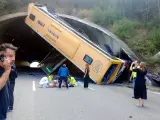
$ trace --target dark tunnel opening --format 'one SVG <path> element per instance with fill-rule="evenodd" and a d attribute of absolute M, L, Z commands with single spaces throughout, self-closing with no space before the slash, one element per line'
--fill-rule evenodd
<path fill-rule="evenodd" d="M 28 61 L 30 63 L 34 61 L 35 60 L 39 61 L 43 59 L 48 52 L 49 51 L 53 48 L 39 36 L 28 27 L 24 22 L 24 18 L 19 18 L 17 19 L 16 19 L 8 25 L 8 27 L 2 36 L 2 42 L 7 42 L 11 43 L 16 46 L 18 47 L 17 56 L 15 57 L 19 60 L 21 60 Z M 42 48 L 44 47 L 45 49 Z"/>
<path fill-rule="evenodd" d="M 5 26 L 5 31 L 3 26 L 3 33 L 1 33 L 1 43 L 11 43 L 17 47 L 18 47 L 18 50 L 16 54 L 16 60 L 17 70 L 18 68 L 19 72 L 28 73 L 32 75 L 38 73 L 43 74 L 44 76 L 45 72 L 40 68 L 31 68 L 30 65 L 33 62 L 38 61 L 36 62 L 41 62 L 46 56 L 48 53 L 54 49 L 54 53 L 52 54 L 60 54 L 57 50 L 52 47 L 49 43 L 42 38 L 35 32 L 24 23 L 25 17 L 19 17 L 14 19 L 6 21 Z M 82 72 L 69 61 L 68 60 L 65 62 L 70 71 L 70 74 L 76 76 L 74 75 L 82 76 Z M 57 74 L 58 71 L 56 69 L 55 72 L 52 74 Z M 51 61 L 54 62 L 58 62 L 56 61 Z M 3 23 L 2 21 L 1 26 Z"/>

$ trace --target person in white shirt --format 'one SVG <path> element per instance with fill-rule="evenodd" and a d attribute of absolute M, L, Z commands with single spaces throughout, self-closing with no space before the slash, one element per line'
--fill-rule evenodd
<path fill-rule="evenodd" d="M 46 88 L 50 87 L 49 86 L 48 84 L 49 82 L 48 78 L 49 77 L 46 76 L 42 77 L 42 78 L 39 83 L 41 86 L 41 87 Z"/>

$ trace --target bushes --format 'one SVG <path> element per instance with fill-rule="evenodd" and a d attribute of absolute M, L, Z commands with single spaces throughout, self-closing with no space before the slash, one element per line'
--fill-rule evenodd
<path fill-rule="evenodd" d="M 0 11 L 1 11 L 5 10 L 6 4 L 7 6 L 7 1 L 5 0 L 0 0 Z"/>
<path fill-rule="evenodd" d="M 78 16 L 83 19 L 86 18 L 90 19 L 91 17 L 91 10 L 89 9 L 81 9 L 83 10 L 79 10 L 79 12 Z"/>
<path fill-rule="evenodd" d="M 154 46 L 151 41 L 143 39 L 145 40 L 142 39 L 144 38 L 139 38 L 137 41 L 134 37 L 134 42 L 133 40 L 130 44 L 129 42 L 129 45 L 133 51 L 137 53 L 143 58 L 146 60 L 153 55 L 154 55 L 154 54 L 156 50 Z"/>
<path fill-rule="evenodd" d="M 154 28 L 160 28 L 160 23 L 158 18 L 156 17 L 158 16 L 154 17 L 152 20 L 145 22 L 147 21 L 143 22 L 142 22 L 145 28 L 149 30 L 153 29 Z"/>
<path fill-rule="evenodd" d="M 137 20 L 130 20 L 127 18 L 122 18 L 118 16 L 121 14 L 119 14 L 112 9 L 108 9 L 102 8 L 104 9 L 98 8 L 94 8 L 92 14 L 92 19 L 95 23 L 100 25 L 104 27 L 111 27 L 112 31 L 113 32 L 120 38 L 127 43 L 130 48 L 136 53 L 138 53 L 139 57 L 140 57 L 145 60 L 151 65 L 160 64 L 159 60 L 155 60 L 151 59 L 154 54 L 159 51 L 160 51 L 160 28 L 158 25 L 156 26 L 155 21 L 156 20 L 153 20 L 145 24 L 146 23 L 135 21 Z M 154 28 L 153 30 L 153 26 L 155 26 L 157 27 Z"/>
<path fill-rule="evenodd" d="M 114 9 L 108 8 L 110 9 L 103 8 L 103 9 L 99 7 L 97 7 L 93 9 L 92 16 L 92 21 L 104 27 L 110 27 L 108 26 L 113 25 L 112 28 L 113 26 L 113 31 L 116 35 L 122 39 L 127 39 L 135 35 L 136 28 L 139 26 L 139 23 L 135 21 L 132 21 L 126 18 L 122 18 L 122 16 L 120 12 L 116 11 L 116 9 Z"/>
<path fill-rule="evenodd" d="M 153 58 L 149 58 L 147 62 L 148 62 L 151 67 L 156 67 L 157 65 L 157 68 L 160 64 L 160 57 L 156 58 L 152 57 Z"/>
<path fill-rule="evenodd" d="M 134 36 L 136 32 L 136 28 L 138 27 L 138 23 L 134 21 L 132 21 L 126 18 L 123 18 L 123 19 L 116 22 L 113 27 L 113 31 L 116 35 L 122 39 L 126 39 L 130 38 Z"/>
<path fill-rule="evenodd" d="M 93 9 L 92 14 L 92 21 L 95 22 L 95 23 L 100 25 L 104 27 L 108 27 L 108 26 L 113 24 L 116 20 L 118 20 L 122 18 L 119 12 L 114 9 L 109 8 L 111 9 L 104 9 L 106 8 L 101 9 L 100 7 L 97 7 Z"/>
<path fill-rule="evenodd" d="M 157 50 L 158 51 L 160 51 L 160 28 L 154 28 L 150 31 L 149 36 L 149 40 L 152 41 L 152 42 Z"/>
<path fill-rule="evenodd" d="M 30 1 L 31 0 L 0 0 L 0 13 L 1 15 L 5 14 L 12 13 L 16 10 L 24 7 L 28 7 L 27 6 Z"/>
<path fill-rule="evenodd" d="M 93 22 L 102 26 L 105 25 L 105 15 L 104 11 L 103 11 L 99 8 L 94 8 L 92 14 L 92 20 Z"/>

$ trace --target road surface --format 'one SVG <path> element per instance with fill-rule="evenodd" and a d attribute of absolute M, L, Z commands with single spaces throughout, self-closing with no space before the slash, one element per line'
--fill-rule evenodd
<path fill-rule="evenodd" d="M 148 99 L 145 104 L 144 108 L 136 106 L 136 100 L 132 98 L 132 89 L 124 87 L 112 86 L 102 86 L 90 84 L 90 89 L 85 89 L 81 86 L 75 87 L 68 90 L 64 88 L 60 89 L 56 88 L 39 88 L 38 82 L 41 77 L 33 76 L 21 76 L 16 80 L 15 97 L 15 104 L 14 111 L 8 114 L 8 120 L 160 120 L 160 94 L 148 91 Z"/>

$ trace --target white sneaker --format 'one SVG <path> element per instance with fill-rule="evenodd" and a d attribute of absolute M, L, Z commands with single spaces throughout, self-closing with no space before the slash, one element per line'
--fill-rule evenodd
<path fill-rule="evenodd" d="M 136 104 L 136 106 L 140 107 L 141 105 L 140 104 Z"/>

